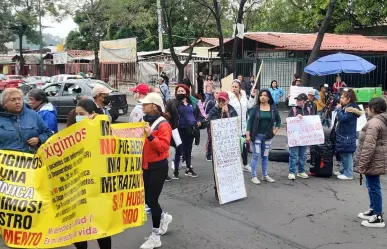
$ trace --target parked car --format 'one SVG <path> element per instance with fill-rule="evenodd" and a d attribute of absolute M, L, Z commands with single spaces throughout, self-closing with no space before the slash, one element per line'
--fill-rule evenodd
<path fill-rule="evenodd" d="M 76 79 L 83 79 L 83 77 L 78 75 L 62 74 L 58 75 L 56 75 L 51 77 L 49 81 L 49 83 L 53 83 L 62 82 L 67 80 Z"/>
<path fill-rule="evenodd" d="M 0 91 L 2 91 L 7 88 L 18 88 L 20 83 L 24 83 L 24 77 L 20 75 L 3 75 L 5 76 L 0 79 Z"/>
<path fill-rule="evenodd" d="M 92 89 L 98 85 L 102 85 L 112 90 L 112 92 L 109 96 L 110 104 L 110 113 L 114 122 L 119 116 L 128 114 L 128 106 L 126 98 L 126 94 L 118 92 L 118 90 L 114 89 L 107 84 L 102 81 L 98 80 L 84 79 L 79 80 L 69 80 L 62 82 L 52 83 L 44 87 L 43 88 L 47 95 L 51 103 L 56 107 L 58 115 L 58 119 L 66 119 L 70 111 L 75 108 L 75 98 L 79 95 L 84 95 L 88 96 L 92 99 Z"/>

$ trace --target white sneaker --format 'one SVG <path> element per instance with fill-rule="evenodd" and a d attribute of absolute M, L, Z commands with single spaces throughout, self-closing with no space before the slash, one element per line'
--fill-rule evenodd
<path fill-rule="evenodd" d="M 272 183 L 276 181 L 269 176 L 264 176 L 263 175 L 262 180 Z"/>
<path fill-rule="evenodd" d="M 251 182 L 257 185 L 261 184 L 260 183 L 260 182 L 257 177 L 253 177 L 251 180 Z"/>
<path fill-rule="evenodd" d="M 353 177 L 348 177 L 344 175 L 338 175 L 337 178 L 341 180 L 353 180 Z"/>
<path fill-rule="evenodd" d="M 382 216 L 380 215 L 375 215 L 369 220 L 363 220 L 361 223 L 361 225 L 366 227 L 373 228 L 383 228 L 385 227 L 385 223 Z"/>
<path fill-rule="evenodd" d="M 251 174 L 252 170 L 251 167 L 248 165 L 244 165 L 243 167 L 243 171 L 248 172 L 250 172 Z"/>
<path fill-rule="evenodd" d="M 338 176 L 342 174 L 338 171 L 333 173 L 335 174 L 333 175 Z"/>
<path fill-rule="evenodd" d="M 372 220 L 374 215 L 373 211 L 374 210 L 370 209 L 362 213 L 360 213 L 358 214 L 358 218 L 365 220 Z"/>
<path fill-rule="evenodd" d="M 304 179 L 308 179 L 309 177 L 305 172 L 303 173 L 298 173 L 297 176 Z"/>
<path fill-rule="evenodd" d="M 290 180 L 295 180 L 296 178 L 295 179 L 295 174 L 289 173 L 288 178 Z"/>
<path fill-rule="evenodd" d="M 151 234 L 147 239 L 141 246 L 140 249 L 152 249 L 161 247 L 162 245 L 160 238 L 160 236 L 154 236 Z"/>
<path fill-rule="evenodd" d="M 161 219 L 160 224 L 159 233 L 160 235 L 164 235 L 167 231 L 168 229 L 168 225 L 172 222 L 173 218 L 170 214 L 166 213 L 164 213 L 164 217 Z"/>

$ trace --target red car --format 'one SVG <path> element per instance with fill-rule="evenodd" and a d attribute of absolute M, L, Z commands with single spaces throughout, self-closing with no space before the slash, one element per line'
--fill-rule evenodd
<path fill-rule="evenodd" d="M 20 75 L 3 75 L 5 76 L 0 79 L 0 91 L 2 91 L 7 88 L 17 88 L 19 87 L 19 83 L 24 83 L 24 77 Z"/>

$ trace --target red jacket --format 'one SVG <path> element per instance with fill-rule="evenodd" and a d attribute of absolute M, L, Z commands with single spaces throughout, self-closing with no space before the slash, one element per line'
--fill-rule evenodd
<path fill-rule="evenodd" d="M 163 121 L 157 125 L 150 136 L 146 138 L 143 151 L 143 169 L 148 170 L 148 163 L 155 163 L 169 158 L 169 153 L 170 143 L 172 135 L 172 131 L 171 127 L 167 121 Z"/>

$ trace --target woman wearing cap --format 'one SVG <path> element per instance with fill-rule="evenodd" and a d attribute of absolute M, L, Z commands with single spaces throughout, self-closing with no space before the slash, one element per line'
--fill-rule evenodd
<path fill-rule="evenodd" d="M 296 172 L 296 167 L 298 164 L 298 171 L 297 176 L 305 179 L 309 178 L 305 171 L 306 154 L 308 146 L 297 146 L 291 147 L 289 149 L 290 156 L 289 154 L 289 172 L 288 179 L 295 180 Z M 288 117 L 297 117 L 301 119 L 305 116 L 311 115 L 315 115 L 314 110 L 305 104 L 307 103 L 308 97 L 305 93 L 300 93 L 296 98 L 296 106 L 290 108 Z"/>
<path fill-rule="evenodd" d="M 178 128 L 182 143 L 176 150 L 174 161 L 174 169 L 173 179 L 179 179 L 179 171 L 180 157 L 182 156 L 184 160 L 185 158 L 187 169 L 184 175 L 196 178 L 198 176 L 193 170 L 191 162 L 192 149 L 195 135 L 190 133 L 194 127 L 196 130 L 200 125 L 199 111 L 197 105 L 198 101 L 190 95 L 190 90 L 186 85 L 182 84 L 178 84 L 175 89 L 175 93 L 176 99 L 170 101 L 167 105 L 167 112 L 171 114 L 172 123 L 172 128 Z"/>
<path fill-rule="evenodd" d="M 168 164 L 169 150 L 172 133 L 172 129 L 167 120 L 168 116 L 161 111 L 164 109 L 163 101 L 158 93 L 150 93 L 143 99 L 139 100 L 143 105 L 144 121 L 149 123 L 148 124 L 145 129 L 146 137 L 143 152 L 143 173 L 145 197 L 145 202 L 151 210 L 153 226 L 152 233 L 144 244 L 139 248 L 144 249 L 151 249 L 160 247 L 161 245 L 160 235 L 163 235 L 167 232 L 169 223 L 172 221 L 172 216 L 162 211 L 159 202 L 159 197 L 162 191 L 165 179 L 168 172 Z"/>
<path fill-rule="evenodd" d="M 134 93 L 134 99 L 138 102 L 130 114 L 129 118 L 129 122 L 138 122 L 142 120 L 143 117 L 142 104 L 138 101 L 146 97 L 147 95 L 151 90 L 149 86 L 145 84 L 140 84 L 130 90 Z"/>
<path fill-rule="evenodd" d="M 241 89 L 241 84 L 239 80 L 234 80 L 232 84 L 232 91 L 228 93 L 230 99 L 229 104 L 237 111 L 239 119 L 240 135 L 244 138 L 246 134 L 247 126 L 247 114 L 248 110 L 254 106 L 254 102 L 255 90 L 254 90 L 250 99 L 248 101 L 245 91 Z M 248 150 L 246 144 L 245 144 L 242 151 L 243 167 L 243 171 L 251 172 L 251 168 L 248 164 L 247 157 L 248 159 Z"/>
<path fill-rule="evenodd" d="M 34 89 L 29 92 L 28 97 L 29 95 L 29 106 L 39 114 L 50 129 L 53 133 L 57 133 L 58 131 L 57 113 L 56 109 L 49 101 L 46 94 L 43 90 L 39 89 Z"/>
<path fill-rule="evenodd" d="M 250 113 L 247 127 L 246 138 L 246 142 L 252 142 L 252 146 L 253 154 L 251 162 L 252 174 L 252 182 L 255 184 L 260 184 L 260 181 L 258 180 L 256 171 L 259 157 L 261 156 L 262 160 L 262 180 L 269 182 L 274 182 L 274 180 L 269 176 L 267 171 L 268 167 L 268 156 L 270 149 L 272 139 L 279 130 L 281 123 L 281 118 L 269 90 L 261 90 L 258 96 L 256 106 Z"/>
<path fill-rule="evenodd" d="M 284 91 L 278 86 L 278 82 L 275 80 L 274 79 L 271 83 L 269 90 L 272 97 L 276 106 L 278 107 L 279 102 L 281 97 L 284 95 Z"/>

